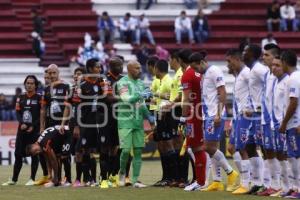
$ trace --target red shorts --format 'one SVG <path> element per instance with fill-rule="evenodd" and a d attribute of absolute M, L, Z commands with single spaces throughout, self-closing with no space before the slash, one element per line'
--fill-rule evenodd
<path fill-rule="evenodd" d="M 203 132 L 202 121 L 198 119 L 192 119 L 187 122 L 187 137 L 186 139 L 187 143 L 187 147 L 194 148 L 195 148 L 199 147 L 203 145 Z"/>

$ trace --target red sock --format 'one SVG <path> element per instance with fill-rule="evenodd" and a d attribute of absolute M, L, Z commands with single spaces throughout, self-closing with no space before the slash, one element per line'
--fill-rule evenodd
<path fill-rule="evenodd" d="M 196 179 L 199 185 L 200 184 L 201 186 L 205 185 L 206 177 L 206 160 L 207 162 L 205 151 L 199 151 L 194 153 L 195 159 L 195 165 Z"/>

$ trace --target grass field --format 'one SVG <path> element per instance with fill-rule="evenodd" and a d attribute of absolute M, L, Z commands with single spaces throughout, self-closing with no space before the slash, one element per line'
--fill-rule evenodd
<path fill-rule="evenodd" d="M 80 200 L 84 199 L 89 200 L 99 199 L 114 200 L 134 200 L 138 199 L 149 200 L 168 200 L 166 199 L 179 200 L 206 199 L 213 200 L 229 200 L 238 199 L 243 200 L 262 199 L 262 198 L 248 195 L 240 196 L 233 196 L 232 194 L 225 192 L 202 192 L 198 191 L 194 192 L 184 192 L 183 190 L 174 188 L 158 188 L 150 187 L 143 189 L 135 189 L 130 187 L 120 188 L 114 188 L 103 190 L 96 188 L 81 188 L 77 189 L 71 188 L 52 188 L 46 189 L 42 187 L 27 187 L 23 184 L 28 180 L 30 168 L 28 166 L 24 166 L 21 172 L 18 184 L 17 186 L 4 187 L 0 185 L 0 200 L 66 200 L 64 199 Z M 140 180 L 146 184 L 151 185 L 161 177 L 160 164 L 158 161 L 144 161 Z M 0 183 L 5 182 L 12 174 L 12 166 L 0 166 Z M 37 177 L 40 177 L 41 170 L 39 170 Z M 263 198 L 267 200 L 272 198 Z"/>

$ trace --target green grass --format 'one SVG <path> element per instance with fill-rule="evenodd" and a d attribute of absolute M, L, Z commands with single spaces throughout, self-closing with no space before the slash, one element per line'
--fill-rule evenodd
<path fill-rule="evenodd" d="M 80 200 L 84 199 L 89 200 L 97 199 L 98 200 L 133 200 L 137 199 L 150 200 L 168 200 L 166 199 L 179 200 L 206 199 L 213 200 L 230 200 L 236 199 L 247 200 L 258 199 L 258 197 L 246 195 L 242 196 L 233 196 L 232 194 L 225 192 L 184 192 L 183 190 L 174 188 L 158 188 L 150 187 L 143 189 L 135 189 L 130 187 L 120 188 L 113 188 L 105 190 L 102 190 L 98 188 L 81 188 L 77 189 L 71 188 L 52 188 L 48 189 L 41 187 L 33 186 L 35 187 L 25 187 L 24 183 L 28 180 L 30 168 L 28 166 L 24 166 L 21 172 L 18 184 L 17 186 L 11 186 L 7 187 L 0 186 L 0 200 L 60 200 L 65 199 Z M 161 177 L 160 164 L 158 161 L 144 161 L 140 180 L 144 183 L 151 185 Z M 0 166 L 0 183 L 5 182 L 12 173 L 12 166 Z M 37 177 L 41 177 L 41 172 L 40 168 Z M 262 198 L 267 200 L 272 198 Z"/>

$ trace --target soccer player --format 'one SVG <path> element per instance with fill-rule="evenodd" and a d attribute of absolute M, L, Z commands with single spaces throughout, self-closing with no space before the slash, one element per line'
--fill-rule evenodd
<path fill-rule="evenodd" d="M 2 186 L 15 185 L 17 184 L 19 174 L 21 170 L 23 162 L 23 157 L 26 157 L 26 146 L 32 144 L 37 140 L 39 133 L 40 116 L 41 102 L 41 96 L 38 94 L 36 92 L 38 85 L 38 81 L 36 77 L 32 75 L 28 75 L 24 80 L 24 84 L 26 92 L 17 98 L 16 104 L 16 108 L 17 118 L 19 122 L 18 130 L 16 139 L 15 150 L 15 161 L 13 169 L 13 175 L 12 179 L 7 182 L 2 184 Z M 39 160 L 37 155 L 31 157 L 31 176 L 29 181 L 24 185 L 29 186 L 34 185 L 35 178 L 38 167 Z"/>
<path fill-rule="evenodd" d="M 244 113 L 251 108 L 251 103 L 249 100 L 250 96 L 249 89 L 249 80 L 250 68 L 246 67 L 242 60 L 241 52 L 237 49 L 230 49 L 226 55 L 226 59 L 228 64 L 228 68 L 235 74 L 235 80 L 233 90 L 233 109 L 236 114 L 234 130 L 235 134 L 235 140 L 234 144 L 235 148 L 240 154 L 241 158 L 239 170 L 240 172 L 240 187 L 233 191 L 233 194 L 245 194 L 249 191 L 250 173 L 250 163 L 246 147 L 249 141 L 248 136 L 248 132 L 254 131 L 254 127 L 250 128 L 252 123 L 251 118 L 246 117 Z"/>
<path fill-rule="evenodd" d="M 272 100 L 273 92 L 272 88 L 276 77 L 273 75 L 272 71 L 273 59 L 280 54 L 280 50 L 278 46 L 274 44 L 268 44 L 264 46 L 263 57 L 263 62 L 269 69 L 264 76 L 264 84 L 262 96 L 262 119 L 263 141 L 264 168 L 264 188 L 257 192 L 257 195 L 262 196 L 269 196 L 275 193 L 277 193 L 280 188 L 280 176 L 279 178 L 280 170 L 280 164 L 276 157 L 276 148 L 274 132 L 271 129 L 272 104 Z"/>
<path fill-rule="evenodd" d="M 300 173 L 299 169 L 300 169 L 299 165 L 300 161 L 300 134 L 297 133 L 297 128 L 300 124 L 300 83 L 299 76 L 300 78 L 300 73 L 297 69 L 297 57 L 296 53 L 290 50 L 288 50 L 281 53 L 281 60 L 285 73 L 289 74 L 289 78 L 287 84 L 287 98 L 288 96 L 287 104 L 287 108 L 283 119 L 280 125 L 279 133 L 286 133 L 287 140 L 288 158 L 292 172 L 293 178 L 293 185 L 297 187 L 297 190 L 292 193 L 289 192 L 286 197 L 289 198 L 300 198 Z"/>
<path fill-rule="evenodd" d="M 282 63 L 279 55 L 273 59 L 273 65 L 272 69 L 273 73 L 276 78 L 273 84 L 272 91 L 273 89 L 272 104 L 272 119 L 273 125 L 272 130 L 273 128 L 275 138 L 276 154 L 277 158 L 280 162 L 280 166 L 275 170 L 280 170 L 277 176 L 281 175 L 282 179 L 282 190 L 280 190 L 276 193 L 269 195 L 275 197 L 286 196 L 292 188 L 289 181 L 289 165 L 287 160 L 287 156 L 286 135 L 279 132 L 279 127 L 282 122 L 287 106 L 287 85 L 289 77 L 284 71 Z"/>
<path fill-rule="evenodd" d="M 201 74 L 196 72 L 189 64 L 190 63 L 189 58 L 191 54 L 190 50 L 183 49 L 179 52 L 179 56 L 182 61 L 183 75 L 181 81 L 182 86 L 183 90 L 182 115 L 181 120 L 186 122 L 186 131 L 187 147 L 191 148 L 195 158 L 195 174 L 196 180 L 192 183 L 184 188 L 185 191 L 190 191 L 199 190 L 205 186 L 206 176 L 206 154 L 204 150 L 203 142 L 203 138 L 201 112 L 201 90 L 200 86 L 201 78 Z"/>
<path fill-rule="evenodd" d="M 26 152 L 31 155 L 35 156 L 41 153 L 43 153 L 46 160 L 48 169 L 50 169 L 50 174 L 53 174 L 52 180 L 44 185 L 44 186 L 48 188 L 48 187 L 59 186 L 60 184 L 60 179 L 61 179 L 59 170 L 61 158 L 60 157 L 62 153 L 63 147 L 63 146 L 68 138 L 68 134 L 66 134 L 62 135 L 59 130 L 61 126 L 53 126 L 55 127 L 50 127 L 43 131 L 41 134 L 38 138 L 36 142 L 26 147 Z M 64 129 L 65 132 L 69 131 L 69 127 L 65 126 Z"/>
<path fill-rule="evenodd" d="M 140 79 L 141 73 L 141 65 L 136 61 L 129 61 L 127 67 L 128 75 L 120 79 L 117 84 L 118 92 L 120 96 L 120 100 L 118 106 L 118 130 L 120 142 L 120 147 L 122 151 L 120 158 L 120 163 L 119 182 L 120 186 L 125 186 L 125 178 L 126 166 L 131 149 L 133 148 L 133 158 L 132 165 L 133 169 L 132 178 L 133 187 L 140 188 L 147 187 L 138 180 L 140 173 L 142 162 L 142 152 L 144 145 L 144 132 L 143 123 L 144 119 L 148 119 L 151 124 L 155 123 L 154 122 L 154 118 L 150 114 L 145 104 L 144 99 L 149 98 L 150 94 L 149 91 L 145 90 L 144 85 Z"/>
<path fill-rule="evenodd" d="M 174 149 L 173 142 L 172 138 L 173 138 L 172 128 L 171 124 L 172 118 L 172 114 L 170 110 L 165 108 L 166 105 L 169 104 L 170 93 L 171 91 L 172 80 L 168 73 L 168 62 L 165 60 L 157 60 L 155 67 L 156 72 L 156 76 L 160 81 L 160 85 L 156 93 L 152 94 L 157 98 L 156 104 L 157 102 L 158 110 L 157 125 L 157 129 L 154 135 L 154 138 L 158 143 L 160 147 L 159 151 L 162 158 L 160 159 L 165 160 L 165 180 L 160 183 L 160 186 L 165 186 L 170 185 L 170 183 L 177 180 L 178 173 L 177 170 L 177 155 Z"/>
<path fill-rule="evenodd" d="M 220 140 L 224 131 L 224 126 L 225 122 L 224 120 L 225 114 L 226 92 L 225 85 L 224 76 L 222 72 L 218 67 L 213 65 L 209 65 L 205 59 L 207 53 L 193 53 L 190 57 L 191 68 L 192 67 L 198 72 L 202 74 L 201 90 L 202 92 L 202 108 L 204 119 L 204 143 L 207 153 L 211 156 L 213 166 L 221 166 L 228 176 L 228 180 L 227 191 L 232 191 L 235 186 L 236 181 L 238 174 L 230 165 L 222 152 L 218 148 Z M 219 180 L 214 180 L 212 184 L 205 189 L 205 191 L 224 191 L 224 186 L 219 178 Z"/>
<path fill-rule="evenodd" d="M 245 111 L 245 115 L 252 118 L 252 127 L 254 127 L 254 131 L 250 131 L 249 134 L 247 148 L 247 152 L 249 157 L 251 168 L 252 179 L 253 187 L 249 190 L 249 194 L 256 194 L 259 190 L 263 188 L 263 161 L 262 157 L 258 155 L 257 148 L 263 146 L 263 137 L 261 129 L 261 109 L 262 95 L 264 84 L 264 77 L 269 69 L 258 61 L 262 53 L 261 48 L 255 44 L 251 44 L 246 46 L 243 52 L 243 60 L 246 65 L 250 69 L 249 80 L 249 86 L 250 100 L 252 104 L 252 108 L 247 111 Z"/>

